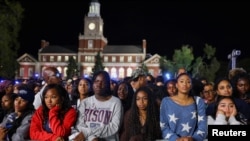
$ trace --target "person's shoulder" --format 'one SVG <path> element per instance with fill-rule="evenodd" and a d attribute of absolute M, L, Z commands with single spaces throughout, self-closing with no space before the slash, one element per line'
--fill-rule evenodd
<path fill-rule="evenodd" d="M 109 99 L 112 101 L 116 102 L 121 103 L 121 101 L 118 97 L 114 96 L 113 96 Z"/>
<path fill-rule="evenodd" d="M 245 106 L 249 106 L 247 102 L 244 100 L 243 99 L 234 97 L 235 104 L 238 105 Z"/>
<path fill-rule="evenodd" d="M 168 96 L 165 97 L 161 100 L 163 101 L 167 101 L 171 100 L 172 102 L 172 99 Z"/>
<path fill-rule="evenodd" d="M 68 113 L 75 114 L 77 113 L 77 110 L 75 108 L 71 107 L 68 109 Z"/>
<path fill-rule="evenodd" d="M 202 97 L 198 96 L 194 96 L 194 99 L 196 103 L 200 103 L 201 101 L 202 105 L 204 103 L 205 105 L 205 101 Z"/>

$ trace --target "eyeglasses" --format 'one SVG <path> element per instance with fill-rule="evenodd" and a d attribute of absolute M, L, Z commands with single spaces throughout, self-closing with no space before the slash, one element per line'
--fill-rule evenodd
<path fill-rule="evenodd" d="M 214 91 L 213 90 L 209 90 L 207 91 L 203 91 L 203 94 L 214 94 Z"/>

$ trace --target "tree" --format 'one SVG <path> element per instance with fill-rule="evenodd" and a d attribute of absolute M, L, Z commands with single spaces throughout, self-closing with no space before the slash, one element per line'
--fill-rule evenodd
<path fill-rule="evenodd" d="M 143 71 L 144 70 L 148 75 L 149 72 L 147 67 L 143 62 L 141 67 Z"/>
<path fill-rule="evenodd" d="M 66 72 L 67 76 L 66 80 L 67 78 L 67 80 L 73 78 L 73 77 L 78 75 L 79 69 L 78 71 L 78 66 L 76 60 L 71 56 L 70 56 L 68 61 L 68 65 L 67 68 L 68 68 Z"/>
<path fill-rule="evenodd" d="M 13 79 L 15 75 L 15 73 L 18 68 L 18 64 L 16 60 L 17 56 L 17 52 L 19 48 L 18 36 L 21 28 L 22 18 L 23 20 L 23 14 L 24 10 L 19 2 L 15 1 L 3 0 L 1 0 L 0 5 L 1 12 L 0 13 L 0 48 L 1 46 L 0 55 L 0 76 L 9 79 Z"/>
<path fill-rule="evenodd" d="M 160 61 L 160 67 L 165 75 L 166 72 L 170 73 L 171 76 L 175 76 L 175 74 L 179 68 L 184 68 L 188 71 L 191 70 L 192 66 L 192 62 L 194 59 L 193 50 L 192 52 L 192 47 L 188 45 L 183 45 L 181 49 L 176 49 L 174 52 L 172 60 L 169 60 L 163 61 L 167 58 L 165 57 L 161 58 Z"/>
<path fill-rule="evenodd" d="M 207 44 L 205 44 L 205 48 L 203 49 L 204 53 L 202 57 L 201 56 L 196 58 L 194 65 L 193 63 L 192 73 L 192 77 L 197 78 L 203 78 L 203 77 L 207 79 L 208 81 L 213 82 L 216 77 L 216 74 L 217 72 L 220 68 L 220 64 L 216 57 L 215 56 L 216 48 L 213 47 Z"/>
<path fill-rule="evenodd" d="M 95 57 L 95 64 L 93 69 L 92 70 L 93 74 L 99 71 L 104 70 L 104 67 L 102 63 L 102 59 L 99 51 Z"/>
<path fill-rule="evenodd" d="M 180 49 L 176 49 L 173 55 L 173 59 L 171 60 L 167 60 L 165 56 L 160 58 L 160 66 L 161 70 L 165 73 L 167 72 L 171 74 L 171 76 L 175 76 L 175 74 L 179 68 L 184 68 L 189 72 L 191 72 L 193 78 L 200 78 L 204 77 L 208 79 L 208 81 L 214 81 L 216 74 L 220 68 L 220 64 L 218 60 L 216 59 L 215 55 L 216 49 L 211 46 L 207 44 L 206 43 L 203 52 L 204 52 L 203 56 L 199 56 L 195 58 L 193 54 L 193 49 L 192 47 L 188 45 L 182 46 L 182 48 Z"/>

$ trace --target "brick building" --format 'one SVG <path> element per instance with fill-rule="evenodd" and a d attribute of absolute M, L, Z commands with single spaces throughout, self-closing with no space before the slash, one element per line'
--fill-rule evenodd
<path fill-rule="evenodd" d="M 42 70 L 48 66 L 55 66 L 61 73 L 63 78 L 67 77 L 66 76 L 66 72 L 69 58 L 71 56 L 77 61 L 80 71 L 78 75 L 83 76 L 90 75 L 95 64 L 95 57 L 99 51 L 100 52 L 105 70 L 110 73 L 111 78 L 116 79 L 121 79 L 127 76 L 130 76 L 133 70 L 139 67 L 144 63 L 147 67 L 149 71 L 152 75 L 156 77 L 160 74 L 159 64 L 160 56 L 156 54 L 148 56 L 146 40 L 142 39 L 142 45 L 108 45 L 108 40 L 104 37 L 103 32 L 103 20 L 100 14 L 100 4 L 97 0 L 93 0 L 90 2 L 88 14 L 84 18 L 84 29 L 83 33 L 78 36 L 79 43 L 78 46 L 68 46 L 50 45 L 49 41 L 41 40 L 41 45 L 38 51 L 38 57 L 37 59 L 26 53 L 21 56 L 16 60 L 20 63 L 20 68 L 17 74 L 16 78 L 21 79 L 27 79 L 33 77 L 40 76 Z"/>

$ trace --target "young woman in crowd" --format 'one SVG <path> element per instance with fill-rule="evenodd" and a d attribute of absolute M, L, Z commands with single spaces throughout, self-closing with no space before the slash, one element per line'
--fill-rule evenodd
<path fill-rule="evenodd" d="M 239 73 L 241 74 L 236 74 L 231 80 L 234 92 L 233 91 L 233 96 L 241 99 L 245 101 L 250 105 L 250 78 L 249 74 L 245 73 Z"/>
<path fill-rule="evenodd" d="M 78 110 L 79 113 L 76 125 L 77 132 L 73 133 L 69 138 L 70 140 L 79 141 L 92 141 L 96 140 L 119 141 L 119 130 L 121 126 L 121 122 L 123 115 L 123 110 L 121 102 L 117 97 L 113 96 L 111 91 L 110 84 L 110 78 L 109 74 L 105 71 L 99 71 L 94 74 L 92 82 L 93 82 L 93 87 L 94 95 L 86 98 L 82 100 Z"/>
<path fill-rule="evenodd" d="M 15 99 L 17 96 L 18 95 L 13 93 L 11 94 L 7 94 L 3 95 L 2 99 L 1 100 L 1 107 L 2 109 L 0 117 L 0 123 L 7 118 L 9 114 L 15 111 L 14 107 L 14 103 Z"/>
<path fill-rule="evenodd" d="M 80 107 L 79 106 L 81 101 L 86 98 L 93 95 L 92 86 L 91 88 L 92 84 L 92 81 L 90 79 L 86 78 L 81 78 L 77 80 L 76 81 L 76 86 L 73 90 L 72 97 L 72 105 L 77 107 L 76 108 Z"/>
<path fill-rule="evenodd" d="M 176 83 L 176 79 L 171 79 L 167 81 L 166 81 L 165 85 L 167 96 L 172 96 L 176 94 L 177 92 Z"/>
<path fill-rule="evenodd" d="M 123 127 L 121 136 L 120 141 L 152 141 L 157 139 L 161 139 L 161 130 L 159 122 L 159 110 L 156 102 L 155 97 L 151 89 L 147 87 L 140 87 L 136 92 L 133 97 L 132 105 L 130 109 L 126 112 L 124 119 L 124 125 Z"/>
<path fill-rule="evenodd" d="M 215 102 L 216 96 L 216 92 L 214 91 L 214 87 L 212 83 L 206 83 L 205 85 L 204 83 L 203 89 L 201 93 L 201 96 L 204 100 L 207 106 L 208 105 L 211 103 Z"/>
<path fill-rule="evenodd" d="M 32 116 L 34 112 L 34 108 L 33 104 L 34 98 L 34 91 L 30 89 L 29 89 L 27 85 L 23 84 L 23 85 L 19 90 L 17 96 L 14 101 L 14 112 L 10 113 L 7 118 L 2 121 L 0 129 L 0 140 L 17 141 L 23 141 L 28 140 L 30 139 L 29 135 L 30 123 Z"/>
<path fill-rule="evenodd" d="M 171 141 L 194 141 L 192 140 L 198 141 L 202 141 L 206 138 L 207 134 L 207 123 L 205 111 L 206 106 L 204 100 L 198 96 L 194 96 L 190 94 L 192 87 L 192 80 L 190 76 L 186 73 L 181 73 L 176 77 L 177 83 L 176 81 L 177 94 L 173 96 L 164 98 L 161 103 L 160 112 L 160 121 L 162 133 L 162 137 Z"/>
<path fill-rule="evenodd" d="M 68 94 L 66 90 L 62 85 L 58 84 L 48 84 L 45 88 L 42 95 L 42 104 L 35 112 L 33 117 L 32 117 L 30 129 L 30 136 L 32 140 L 36 140 L 57 141 L 62 141 L 67 140 L 71 132 L 71 128 L 75 124 L 76 118 L 77 117 L 76 110 L 71 106 Z"/>
<path fill-rule="evenodd" d="M 237 108 L 234 102 L 234 98 L 231 96 L 218 96 L 215 105 L 216 109 L 212 115 L 208 115 L 208 125 L 246 125 L 247 123 L 247 119 L 244 119 L 241 115 L 237 110 Z"/>
<path fill-rule="evenodd" d="M 123 107 L 124 114 L 131 106 L 132 100 L 134 93 L 132 86 L 131 87 L 130 83 L 123 81 L 119 83 L 118 84 L 114 90 L 114 96 L 118 97 L 121 100 Z"/>
<path fill-rule="evenodd" d="M 233 93 L 233 88 L 231 82 L 228 78 L 220 77 L 215 81 L 214 88 L 215 91 L 217 96 L 232 96 L 235 102 L 236 107 L 237 107 L 239 112 L 247 118 L 248 122 L 250 121 L 250 106 L 243 100 L 239 98 L 233 96 Z M 215 107 L 215 102 L 209 104 L 206 110 L 206 115 L 212 115 L 214 113 Z"/>

